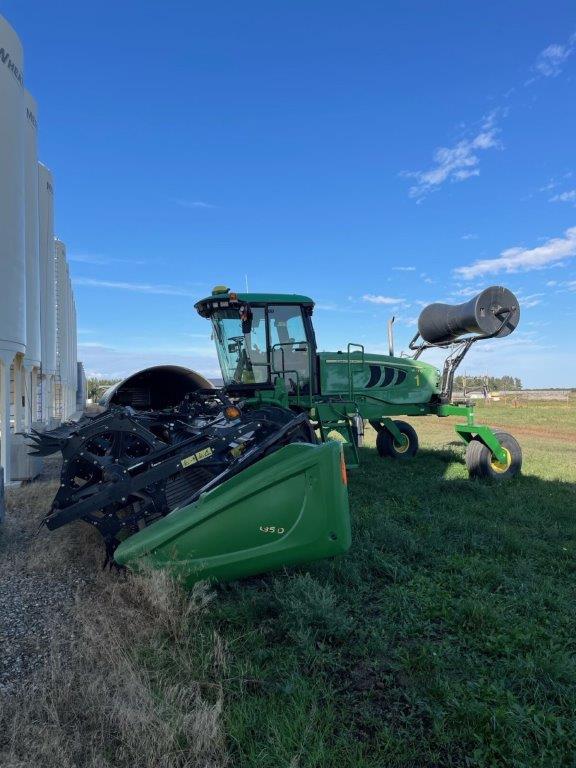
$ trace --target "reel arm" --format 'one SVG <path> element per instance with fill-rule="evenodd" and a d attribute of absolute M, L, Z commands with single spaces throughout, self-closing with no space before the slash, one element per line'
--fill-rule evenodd
<path fill-rule="evenodd" d="M 455 348 L 444 362 L 442 378 L 442 388 L 440 396 L 441 402 L 448 403 L 452 400 L 454 376 L 458 368 L 474 343 L 491 339 L 497 337 L 509 321 L 514 309 L 510 309 L 500 312 L 501 324 L 492 334 L 474 335 L 455 341 L 451 341 L 440 343 L 431 343 L 424 341 L 417 343 L 421 332 L 416 333 L 409 345 L 409 349 L 414 352 L 413 359 L 418 359 L 423 352 L 431 348 L 442 349 Z"/>

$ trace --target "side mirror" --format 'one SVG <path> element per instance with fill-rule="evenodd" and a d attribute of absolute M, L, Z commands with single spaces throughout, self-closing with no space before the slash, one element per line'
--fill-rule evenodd
<path fill-rule="evenodd" d="M 247 334 L 251 333 L 252 329 L 253 314 L 250 307 L 248 304 L 241 306 L 239 312 L 242 325 L 242 333 Z"/>

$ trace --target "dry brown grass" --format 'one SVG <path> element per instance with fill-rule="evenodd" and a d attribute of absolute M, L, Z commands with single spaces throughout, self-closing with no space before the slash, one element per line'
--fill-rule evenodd
<path fill-rule="evenodd" d="M 104 557 L 102 541 L 97 532 L 87 524 L 80 522 L 74 523 L 52 532 L 43 527 L 39 528 L 41 522 L 47 513 L 58 488 L 58 479 L 49 479 L 26 483 L 17 488 L 9 488 L 6 495 L 7 513 L 5 537 L 16 541 L 22 538 L 26 539 L 26 545 L 23 552 L 21 547 L 9 547 L 6 556 L 11 557 L 11 550 L 15 550 L 14 554 L 19 560 L 19 567 L 30 573 L 51 573 L 58 577 L 71 571 L 90 573 L 102 564 Z"/>
<path fill-rule="evenodd" d="M 78 625 L 78 641 L 71 647 L 54 647 L 49 664 L 19 693 L 7 701 L 0 715 L 0 764 L 6 768 L 134 768 L 214 768 L 227 764 L 220 724 L 223 691 L 216 685 L 206 686 L 187 673 L 193 666 L 188 654 L 189 640 L 211 599 L 206 587 L 198 584 L 189 597 L 163 573 L 152 573 L 128 579 L 100 576 L 87 593 L 79 594 L 75 612 Z M 168 648 L 171 661 L 182 673 L 182 682 L 175 683 L 169 671 L 146 668 L 134 650 L 148 648 L 152 656 L 158 644 Z M 216 636 L 211 654 L 215 665 L 225 665 L 225 654 L 220 639 Z"/>
<path fill-rule="evenodd" d="M 10 542 L 3 552 L 24 574 L 53 574 L 57 579 L 67 578 L 78 592 L 67 625 L 54 641 L 48 663 L 24 681 L 24 686 L 0 702 L 0 765 L 4 768 L 217 768 L 228 764 L 220 722 L 223 697 L 219 684 L 198 680 L 198 655 L 191 656 L 191 640 L 198 630 L 213 595 L 201 583 L 188 595 L 167 574 L 155 572 L 129 576 L 100 570 L 103 554 L 101 540 L 87 524 L 75 524 L 54 532 L 36 531 L 57 488 L 57 482 L 45 481 L 22 486 L 7 494 Z M 204 634 L 204 667 L 221 671 L 226 663 L 225 647 L 217 634 L 209 645 Z M 162 667 L 155 666 L 157 657 L 163 658 Z"/>

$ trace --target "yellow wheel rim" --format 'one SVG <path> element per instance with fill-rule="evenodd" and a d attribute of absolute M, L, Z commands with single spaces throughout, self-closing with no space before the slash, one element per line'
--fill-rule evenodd
<path fill-rule="evenodd" d="M 410 446 L 410 440 L 407 435 L 403 434 L 404 443 L 398 444 L 394 439 L 394 447 L 397 453 L 403 454 L 407 452 Z"/>
<path fill-rule="evenodd" d="M 507 471 L 510 467 L 512 462 L 512 458 L 510 452 L 507 448 L 503 447 L 506 454 L 506 458 L 505 462 L 498 462 L 493 455 L 490 463 L 493 470 L 497 473 L 503 473 Z"/>

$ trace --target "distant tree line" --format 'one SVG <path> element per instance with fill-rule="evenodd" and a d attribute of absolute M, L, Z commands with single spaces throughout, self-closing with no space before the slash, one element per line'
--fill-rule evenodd
<path fill-rule="evenodd" d="M 465 390 L 482 389 L 485 385 L 489 391 L 512 390 L 522 390 L 522 383 L 520 379 L 509 375 L 505 375 L 501 377 L 487 376 L 470 376 L 460 375 L 455 377 L 454 384 L 456 390 Z"/>
<path fill-rule="evenodd" d="M 91 377 L 87 379 L 87 398 L 94 401 L 98 401 L 106 389 L 114 384 L 118 383 L 122 379 L 111 379 L 105 378 Z"/>

